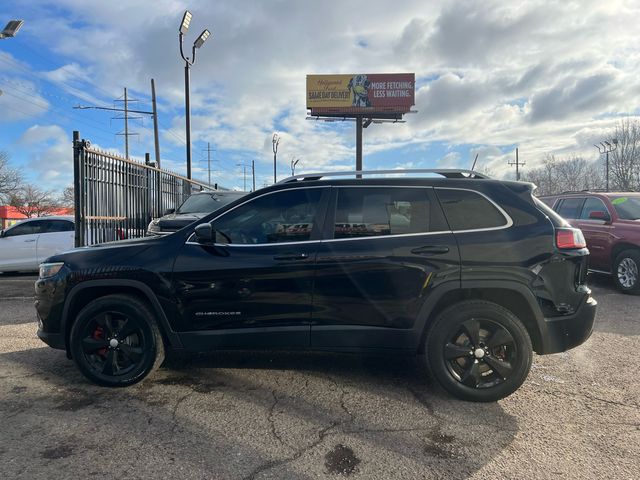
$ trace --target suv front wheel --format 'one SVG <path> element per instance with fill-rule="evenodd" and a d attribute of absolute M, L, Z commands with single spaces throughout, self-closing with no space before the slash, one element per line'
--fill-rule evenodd
<path fill-rule="evenodd" d="M 635 294 L 640 294 L 640 282 L 639 278 L 640 262 L 640 252 L 637 250 L 630 249 L 622 252 L 617 256 L 614 262 L 613 274 L 614 280 L 619 289 L 624 293 Z"/>
<path fill-rule="evenodd" d="M 94 300 L 82 309 L 72 327 L 70 338 L 70 345 L 72 356 L 82 374 L 92 382 L 106 387 L 124 387 L 140 381 L 161 364 L 164 359 L 164 347 L 162 337 L 149 306 L 134 296 L 124 295 L 110 295 Z"/>
<path fill-rule="evenodd" d="M 458 303 L 440 313 L 430 328 L 426 340 L 426 352 L 427 366 L 431 374 L 448 392 L 463 400 L 486 402 L 496 401 L 509 395 L 519 388 L 527 377 L 532 361 L 532 345 L 527 330 L 519 319 L 510 311 L 496 304 L 486 301 L 472 300 Z"/>

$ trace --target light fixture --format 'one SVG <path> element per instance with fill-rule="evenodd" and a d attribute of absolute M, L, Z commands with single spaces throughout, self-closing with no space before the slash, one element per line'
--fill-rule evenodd
<path fill-rule="evenodd" d="M 192 14 L 187 9 L 184 14 L 181 25 L 179 31 L 179 33 L 184 34 L 186 34 L 189 28 L 190 23 L 192 18 Z"/>
<path fill-rule="evenodd" d="M 211 35 L 209 30 L 205 29 L 200 35 L 194 43 L 194 47 L 199 49 L 206 41 L 210 35 Z"/>
<path fill-rule="evenodd" d="M 10 20 L 0 34 L 0 39 L 14 37 L 20 29 L 25 22 L 22 20 Z"/>

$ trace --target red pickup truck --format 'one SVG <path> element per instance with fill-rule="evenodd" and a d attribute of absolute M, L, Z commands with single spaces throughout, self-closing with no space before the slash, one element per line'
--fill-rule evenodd
<path fill-rule="evenodd" d="M 590 270 L 610 274 L 621 291 L 625 293 L 640 294 L 640 193 L 608 192 L 597 192 L 583 191 L 543 197 L 539 198 L 574 226 L 582 230 L 590 252 Z"/>

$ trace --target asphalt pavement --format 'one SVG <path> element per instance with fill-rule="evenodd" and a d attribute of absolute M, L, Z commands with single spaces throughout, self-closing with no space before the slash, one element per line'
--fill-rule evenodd
<path fill-rule="evenodd" d="M 227 352 L 170 359 L 155 377 L 127 389 L 104 389 L 86 382 L 62 351 L 53 350 L 37 340 L 33 297 L 34 276 L 0 276 L 0 479 L 161 478 L 200 479 L 296 479 L 341 478 L 357 479 L 522 478 L 637 479 L 640 471 L 640 298 L 617 293 L 606 277 L 589 277 L 599 306 L 595 332 L 587 343 L 566 353 L 536 357 L 528 380 L 515 394 L 497 403 L 479 404 L 456 401 L 425 379 L 425 373 L 415 358 L 309 353 Z"/>

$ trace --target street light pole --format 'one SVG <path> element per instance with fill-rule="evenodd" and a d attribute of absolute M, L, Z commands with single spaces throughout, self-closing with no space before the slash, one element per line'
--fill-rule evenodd
<path fill-rule="evenodd" d="M 277 152 L 280 139 L 279 135 L 276 133 L 274 133 L 272 138 L 272 142 L 274 157 L 274 185 L 277 181 L 277 167 L 276 169 L 277 161 Z"/>
<path fill-rule="evenodd" d="M 600 155 L 605 154 L 605 179 L 606 191 L 608 192 L 610 191 L 609 184 L 609 154 L 617 149 L 618 144 L 618 140 L 615 138 L 611 140 L 611 143 L 607 141 L 602 142 L 598 145 L 593 144 L 598 150 Z"/>
<path fill-rule="evenodd" d="M 182 58 L 185 62 L 185 105 L 186 127 L 186 151 L 187 173 L 187 178 L 191 180 L 191 136 L 190 113 L 190 67 L 195 64 L 196 58 L 196 51 L 203 45 L 210 35 L 209 30 L 205 29 L 196 40 L 192 47 L 192 57 L 185 57 L 183 46 L 184 35 L 188 30 L 192 18 L 192 14 L 188 11 L 185 11 L 179 31 L 180 53 Z"/>

